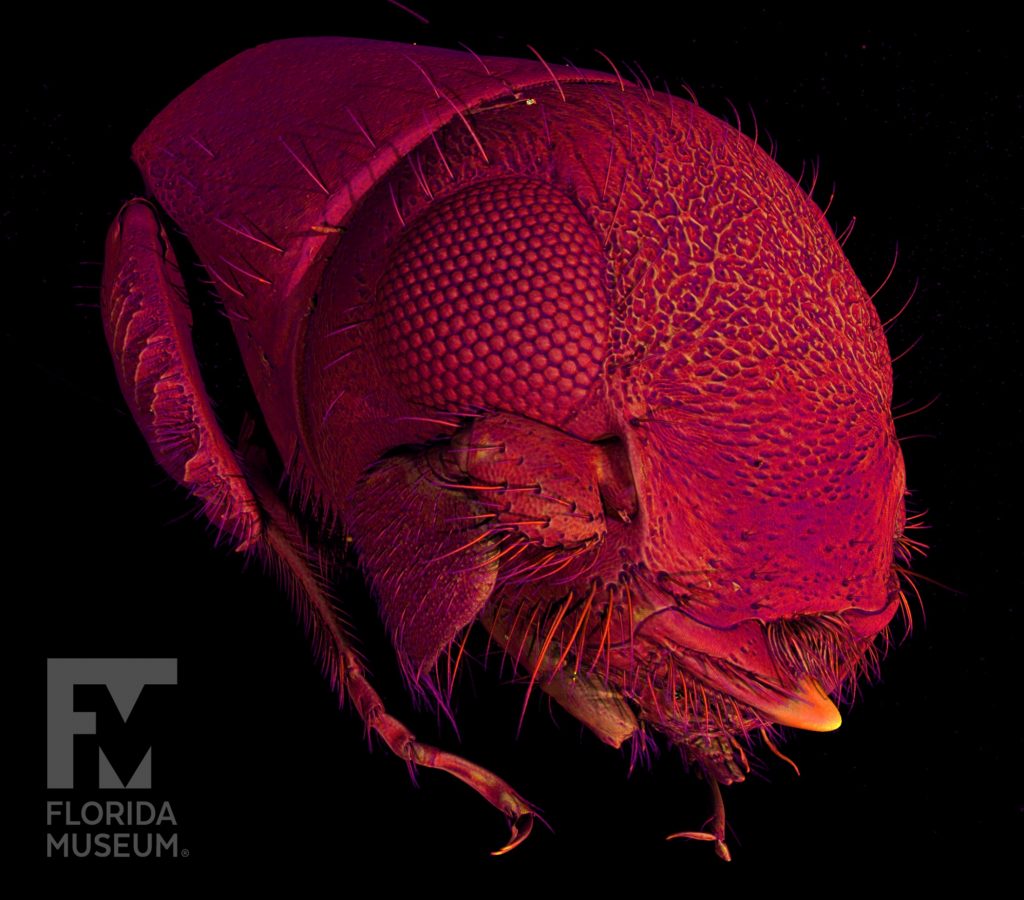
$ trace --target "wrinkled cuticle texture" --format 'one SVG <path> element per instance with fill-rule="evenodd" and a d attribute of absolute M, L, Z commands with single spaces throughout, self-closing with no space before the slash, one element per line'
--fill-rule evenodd
<path fill-rule="evenodd" d="M 453 431 L 422 423 L 397 425 L 395 394 L 408 418 L 443 415 L 464 436 L 492 417 L 509 413 L 531 423 L 520 440 L 518 479 L 483 484 L 441 452 L 432 476 L 486 519 L 484 554 L 470 565 L 494 568 L 491 633 L 515 660 L 544 654 L 566 678 L 588 673 L 630 701 L 642 725 L 664 734 L 722 782 L 741 779 L 746 765 L 737 739 L 772 722 L 750 698 L 784 690 L 809 673 L 836 697 L 877 661 L 871 646 L 895 611 L 892 552 L 903 523 L 903 465 L 891 418 L 891 364 L 878 316 L 816 205 L 750 139 L 688 103 L 655 94 L 647 103 L 609 86 L 565 85 L 565 103 L 551 87 L 532 92 L 537 102 L 470 115 L 474 137 L 460 121 L 448 126 L 378 185 L 350 223 L 320 292 L 336 302 L 319 304 L 306 335 L 306 369 L 326 381 L 307 423 L 309 449 L 327 483 L 325 506 L 350 495 L 365 468 L 393 447 L 423 441 L 449 446 Z M 626 471 L 609 476 L 606 454 L 593 457 L 594 483 L 602 476 L 600 526 L 555 549 L 530 538 L 554 514 L 577 501 L 561 492 L 574 479 L 548 460 L 611 439 L 626 452 Z M 408 598 L 400 610 L 382 609 L 400 651 L 417 626 L 416 599 Z M 515 494 L 536 487 L 549 503 L 529 508 L 529 526 Z M 329 409 L 328 401 L 354 382 L 368 386 L 357 400 Z"/>

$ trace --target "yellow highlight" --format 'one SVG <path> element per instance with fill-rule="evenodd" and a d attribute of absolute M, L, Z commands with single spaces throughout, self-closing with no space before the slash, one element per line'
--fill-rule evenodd
<path fill-rule="evenodd" d="M 818 682 L 806 676 L 799 684 L 796 690 L 790 697 L 765 704 L 758 703 L 758 709 L 769 715 L 779 724 L 804 730 L 819 732 L 827 732 L 837 730 L 842 723 L 841 713 L 825 693 Z"/>

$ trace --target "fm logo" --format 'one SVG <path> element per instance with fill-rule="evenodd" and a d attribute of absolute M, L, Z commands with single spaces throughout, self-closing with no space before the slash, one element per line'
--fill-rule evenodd
<path fill-rule="evenodd" d="M 52 789 L 90 788 L 111 789 L 150 789 L 152 785 L 152 745 L 159 721 L 162 691 L 144 690 L 148 685 L 177 685 L 177 660 L 170 658 L 55 658 L 47 660 L 47 788 Z M 89 764 L 89 755 L 96 758 L 95 767 Z M 76 749 L 81 757 L 76 764 Z"/>

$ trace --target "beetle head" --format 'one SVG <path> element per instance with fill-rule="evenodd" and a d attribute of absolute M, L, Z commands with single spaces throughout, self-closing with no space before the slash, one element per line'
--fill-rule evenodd
<path fill-rule="evenodd" d="M 470 131 L 453 126 L 376 189 L 345 235 L 324 284 L 308 371 L 328 375 L 318 413 L 336 423 L 322 432 L 320 457 L 355 543 L 411 681 L 418 684 L 459 632 L 479 616 L 527 675 L 612 744 L 650 725 L 668 735 L 721 781 L 742 777 L 737 739 L 775 723 L 826 731 L 840 724 L 834 703 L 875 660 L 873 641 L 898 608 L 893 556 L 903 524 L 904 469 L 892 422 L 890 361 L 878 317 L 819 211 L 799 187 L 747 138 L 696 108 L 677 109 L 661 99 L 609 112 L 607 87 L 569 88 L 571 103 L 546 106 L 544 132 L 530 106 L 479 113 Z M 603 162 L 601 185 L 578 159 L 550 149 L 570 146 Z M 328 402 L 356 379 L 361 392 L 342 409 Z M 356 336 L 370 353 L 353 359 Z"/>

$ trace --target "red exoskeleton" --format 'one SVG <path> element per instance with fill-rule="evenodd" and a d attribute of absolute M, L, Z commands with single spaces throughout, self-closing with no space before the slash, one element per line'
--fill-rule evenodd
<path fill-rule="evenodd" d="M 510 819 L 512 848 L 528 835 L 536 811 L 501 778 L 471 761 L 420 742 L 384 709 L 339 618 L 322 574 L 349 543 L 379 606 L 409 687 L 445 705 L 451 682 L 437 668 L 456 665 L 467 630 L 479 622 L 533 691 L 545 691 L 607 744 L 640 753 L 655 737 L 676 746 L 711 786 L 717 807 L 711 829 L 678 835 L 709 840 L 727 857 L 720 785 L 744 780 L 752 747 L 778 753 L 772 734 L 780 725 L 825 732 L 841 724 L 836 705 L 872 667 L 902 595 L 896 559 L 906 551 L 903 464 L 891 413 L 891 362 L 878 316 L 818 207 L 755 141 L 688 102 L 613 74 L 438 49 L 324 37 L 264 44 L 223 64 L 172 102 L 139 137 L 133 152 L 152 198 L 127 203 L 110 229 L 103 282 L 103 317 L 124 395 L 161 465 L 198 498 L 209 521 L 242 552 L 258 555 L 285 572 L 307 613 L 328 678 L 399 757 L 458 776 Z M 192 345 L 189 300 L 162 221 L 182 230 L 217 289 L 283 472 L 252 440 L 232 441 L 218 425 Z"/>

